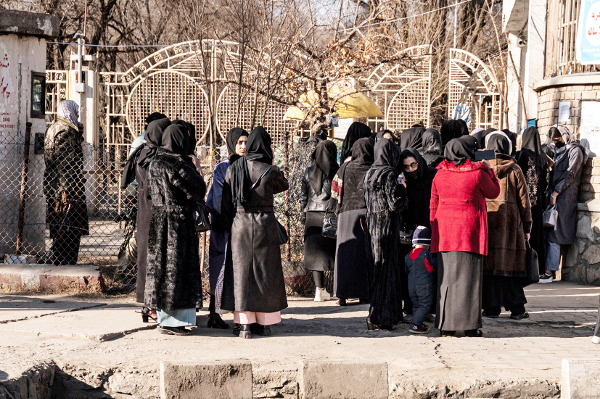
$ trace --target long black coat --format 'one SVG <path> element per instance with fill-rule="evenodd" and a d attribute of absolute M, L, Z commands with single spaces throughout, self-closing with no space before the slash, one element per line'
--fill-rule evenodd
<path fill-rule="evenodd" d="M 406 202 L 406 193 L 404 187 L 397 183 L 397 173 L 389 172 L 381 178 L 382 184 L 373 186 L 365 183 L 365 197 L 367 208 L 366 218 L 370 253 L 374 265 L 373 280 L 371 284 L 370 318 L 374 324 L 393 326 L 403 319 L 402 309 L 401 274 L 398 257 L 399 233 L 401 220 L 400 214 Z M 370 171 L 366 176 L 368 180 Z"/>
<path fill-rule="evenodd" d="M 198 242 L 193 215 L 194 202 L 202 202 L 207 188 L 204 181 L 191 162 L 176 154 L 160 153 L 153 158 L 148 168 L 148 182 L 152 204 L 152 215 L 150 225 L 148 243 L 148 260 L 145 291 L 145 305 L 163 310 L 171 310 L 195 308 L 202 294 Z"/>
<path fill-rule="evenodd" d="M 550 183 L 548 187 L 548 196 L 555 192 L 559 193 L 556 201 L 558 216 L 557 224 L 554 229 L 547 229 L 547 239 L 551 242 L 563 245 L 569 245 L 574 243 L 577 224 L 577 200 L 583 167 L 583 165 L 588 158 L 583 148 L 578 143 L 574 142 L 567 145 L 566 154 L 555 156 L 555 162 L 550 177 Z"/>
<path fill-rule="evenodd" d="M 273 166 L 269 172 L 262 178 L 259 185 L 248 194 L 246 202 L 234 209 L 230 182 L 232 168 L 228 169 L 223 187 L 221 210 L 225 219 L 232 220 L 230 239 L 231 256 L 227 256 L 221 308 L 232 311 L 246 311 L 270 313 L 287 308 L 287 303 L 277 231 L 277 223 L 273 210 L 273 195 L 288 190 L 288 182 L 279 168 Z M 251 181 L 255 183 L 269 165 L 262 162 L 248 160 L 248 170 Z"/>

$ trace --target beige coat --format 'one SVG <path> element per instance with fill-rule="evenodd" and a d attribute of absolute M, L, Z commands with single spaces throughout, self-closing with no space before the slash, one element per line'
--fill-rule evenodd
<path fill-rule="evenodd" d="M 486 199 L 488 219 L 488 253 L 484 262 L 484 274 L 489 275 L 522 277 L 526 276 L 526 244 L 525 233 L 530 233 L 532 222 L 531 209 L 527 185 L 522 171 L 512 157 L 497 153 L 497 158 L 490 161 L 493 170 L 496 174 L 500 185 L 500 195 L 495 199 Z"/>

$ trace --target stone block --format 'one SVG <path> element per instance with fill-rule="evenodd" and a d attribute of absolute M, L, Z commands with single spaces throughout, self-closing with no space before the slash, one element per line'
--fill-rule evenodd
<path fill-rule="evenodd" d="M 591 184 L 592 188 L 591 191 L 596 193 L 600 192 L 600 184 Z"/>
<path fill-rule="evenodd" d="M 596 359 L 584 359 L 576 360 L 562 359 L 561 387 L 561 399 L 588 399 L 597 398 L 600 391 L 600 360 Z"/>
<path fill-rule="evenodd" d="M 566 267 L 571 267 L 577 264 L 579 259 L 578 255 L 577 246 L 573 245 L 569 246 L 565 257 L 563 268 Z"/>
<path fill-rule="evenodd" d="M 600 167 L 600 157 L 594 157 L 593 160 L 593 166 L 596 167 Z"/>
<path fill-rule="evenodd" d="M 581 99 L 584 100 L 593 100 L 597 99 L 597 92 L 595 91 L 585 91 L 581 93 Z"/>
<path fill-rule="evenodd" d="M 584 252 L 582 256 L 590 265 L 592 265 L 600 263 L 600 246 L 596 245 L 591 245 L 591 246 L 587 248 Z"/>
<path fill-rule="evenodd" d="M 580 217 L 577 224 L 577 228 L 576 235 L 578 238 L 582 238 L 590 241 L 594 241 L 594 234 L 591 225 L 591 217 L 590 213 L 586 212 L 580 212 Z"/>
<path fill-rule="evenodd" d="M 160 367 L 160 385 L 161 399 L 191 399 L 200 398 L 223 399 L 229 398 L 242 399 L 251 399 L 253 394 L 252 366 L 249 360 L 239 360 L 234 362 L 181 363 L 161 362 Z"/>
<path fill-rule="evenodd" d="M 371 399 L 388 398 L 389 391 L 387 363 L 379 362 L 335 361 L 304 361 L 300 366 L 301 372 L 300 379 L 300 398 L 305 399 L 360 399 L 367 398 Z"/>

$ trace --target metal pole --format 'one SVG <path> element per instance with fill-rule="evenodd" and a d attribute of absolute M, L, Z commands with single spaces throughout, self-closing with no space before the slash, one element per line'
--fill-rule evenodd
<path fill-rule="evenodd" d="M 27 184 L 30 142 L 32 122 L 26 122 L 26 127 L 24 141 L 24 146 L 21 181 L 18 218 L 16 246 L 16 255 L 20 255 L 23 241 L 24 220 L 25 214 L 25 196 Z"/>

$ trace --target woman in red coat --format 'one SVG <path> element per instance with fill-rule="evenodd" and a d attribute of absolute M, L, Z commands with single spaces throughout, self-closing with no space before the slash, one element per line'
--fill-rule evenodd
<path fill-rule="evenodd" d="M 433 181 L 430 206 L 430 217 L 432 229 L 431 252 L 438 253 L 438 299 L 436 317 L 436 327 L 440 329 L 442 335 L 453 335 L 455 331 L 465 331 L 466 336 L 481 336 L 482 274 L 482 261 L 488 250 L 488 230 L 485 198 L 495 198 L 501 193 L 498 181 L 488 162 L 473 162 L 477 145 L 476 141 L 471 135 L 452 140 L 446 145 L 444 159 L 438 166 L 438 171 Z"/>

